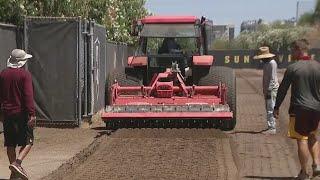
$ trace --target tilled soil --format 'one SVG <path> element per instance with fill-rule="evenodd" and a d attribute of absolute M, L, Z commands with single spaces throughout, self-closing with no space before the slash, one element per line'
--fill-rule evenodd
<path fill-rule="evenodd" d="M 217 130 L 201 129 L 122 129 L 107 137 L 102 137 L 102 140 L 97 149 L 85 162 L 79 165 L 71 171 L 63 173 L 54 173 L 46 179 L 235 179 L 237 175 L 237 170 L 234 164 L 228 136 Z"/>

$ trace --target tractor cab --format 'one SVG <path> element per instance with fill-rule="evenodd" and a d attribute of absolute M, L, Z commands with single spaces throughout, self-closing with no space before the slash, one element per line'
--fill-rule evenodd
<path fill-rule="evenodd" d="M 148 82 L 153 73 L 157 73 L 164 72 L 166 69 L 171 67 L 172 63 L 177 63 L 181 70 L 182 75 L 186 78 L 192 76 L 191 71 L 194 65 L 204 65 L 211 66 L 213 62 L 213 56 L 205 56 L 208 52 L 208 44 L 209 39 L 206 33 L 208 29 L 212 28 L 212 21 L 206 20 L 204 17 L 200 19 L 193 16 L 151 16 L 140 20 L 136 23 L 134 23 L 132 34 L 139 36 L 139 45 L 135 53 L 136 58 L 130 57 L 128 63 L 129 67 L 148 66 L 148 73 L 145 74 L 146 77 L 144 82 Z M 142 63 L 140 57 L 144 57 L 145 62 Z M 198 62 L 200 58 L 202 62 Z M 131 70 L 127 69 L 127 73 Z M 131 74 L 137 74 L 136 72 Z"/>

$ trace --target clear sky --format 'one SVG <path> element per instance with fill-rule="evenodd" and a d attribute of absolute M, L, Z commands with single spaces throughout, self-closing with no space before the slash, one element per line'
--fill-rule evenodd
<path fill-rule="evenodd" d="M 253 20 L 261 18 L 267 21 L 272 21 L 280 19 L 288 19 L 292 18 L 296 16 L 297 0 L 147 0 L 146 7 L 150 12 L 156 15 L 194 15 L 200 17 L 203 15 L 213 20 L 214 24 L 234 24 L 236 27 L 236 31 L 239 31 L 241 22 L 247 20 Z M 300 3 L 299 13 L 312 10 L 316 0 L 301 0 Z"/>

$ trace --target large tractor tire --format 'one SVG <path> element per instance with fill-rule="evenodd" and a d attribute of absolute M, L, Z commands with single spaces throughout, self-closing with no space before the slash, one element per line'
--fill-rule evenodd
<path fill-rule="evenodd" d="M 125 70 L 115 70 L 113 73 L 109 74 L 108 79 L 107 77 L 106 88 L 106 105 L 111 105 L 111 88 L 115 81 L 116 80 L 120 86 L 141 86 L 142 84 L 142 80 L 139 80 L 135 78 L 127 76 L 124 71 Z"/>
<path fill-rule="evenodd" d="M 236 79 L 234 71 L 232 68 L 220 66 L 212 66 L 209 71 L 207 75 L 204 76 L 199 79 L 198 84 L 201 85 L 205 86 L 218 85 L 220 81 L 221 82 L 225 84 L 227 88 L 227 103 L 230 107 L 230 108 L 233 113 L 233 118 L 230 120 L 221 120 L 219 126 L 221 130 L 225 131 L 229 131 L 234 129 L 236 125 Z"/>
<path fill-rule="evenodd" d="M 106 105 L 111 105 L 111 88 L 115 81 L 116 80 L 120 86 L 141 86 L 142 84 L 142 80 L 140 80 L 127 76 L 124 71 L 118 70 L 120 71 L 115 71 L 109 75 L 106 84 Z M 106 129 L 109 130 L 116 130 L 124 126 L 124 121 L 118 120 L 113 120 L 106 122 Z"/>

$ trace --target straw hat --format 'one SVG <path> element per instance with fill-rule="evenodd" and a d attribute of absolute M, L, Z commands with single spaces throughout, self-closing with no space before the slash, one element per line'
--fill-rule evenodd
<path fill-rule="evenodd" d="M 259 48 L 260 54 L 261 55 L 254 56 L 254 59 L 259 59 L 257 60 L 262 59 L 263 59 L 275 57 L 275 55 L 271 53 L 270 52 L 269 47 L 264 46 L 266 47 L 261 47 Z"/>
<path fill-rule="evenodd" d="M 28 54 L 23 50 L 19 49 L 14 49 L 11 53 L 11 55 L 7 61 L 7 67 L 14 68 L 19 68 L 23 67 L 26 63 L 28 59 L 32 58 L 32 55 Z"/>

